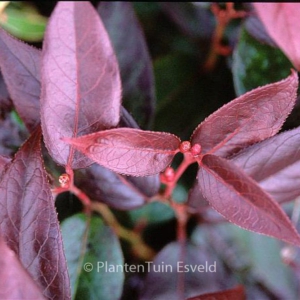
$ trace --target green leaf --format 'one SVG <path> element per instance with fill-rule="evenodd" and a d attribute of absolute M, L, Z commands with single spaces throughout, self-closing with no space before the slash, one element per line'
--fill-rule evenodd
<path fill-rule="evenodd" d="M 66 257 L 70 276 L 72 294 L 72 298 L 82 300 L 86 299 L 117 300 L 121 297 L 124 278 L 124 274 L 121 269 L 124 263 L 121 249 L 119 241 L 112 230 L 107 226 L 103 222 L 99 217 L 93 215 L 90 220 L 83 214 L 77 214 L 65 220 L 61 225 Z"/>
<path fill-rule="evenodd" d="M 242 28 L 239 41 L 234 51 L 232 69 L 235 89 L 238 96 L 243 94 L 252 89 L 274 82 L 278 81 L 286 77 L 290 74 L 290 70 L 293 66 L 279 48 L 274 48 L 266 44 L 261 43 L 250 35 L 244 28 Z"/>
<path fill-rule="evenodd" d="M 43 38 L 47 22 L 47 18 L 39 14 L 37 10 L 33 6 L 23 3 L 20 5 L 15 5 L 12 2 L 5 10 L 3 16 L 1 16 L 0 22 L 1 26 L 11 34 L 16 37 L 25 41 L 32 42 L 40 42 Z"/>
<path fill-rule="evenodd" d="M 148 224 L 153 224 L 167 221 L 175 217 L 173 209 L 169 206 L 163 203 L 159 202 L 152 202 L 138 209 L 133 210 L 129 211 L 129 213 L 131 220 L 135 223 L 139 222 L 140 221 L 144 221 Z"/>

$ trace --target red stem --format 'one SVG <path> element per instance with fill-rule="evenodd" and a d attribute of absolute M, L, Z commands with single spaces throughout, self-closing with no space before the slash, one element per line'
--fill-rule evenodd
<path fill-rule="evenodd" d="M 183 160 L 175 172 L 175 174 L 174 179 L 170 182 L 165 184 L 167 185 L 165 190 L 163 194 L 163 197 L 168 198 L 170 197 L 173 191 L 176 186 L 177 182 L 188 166 L 196 161 L 194 157 L 188 152 L 183 154 L 184 155 L 184 159 Z"/>

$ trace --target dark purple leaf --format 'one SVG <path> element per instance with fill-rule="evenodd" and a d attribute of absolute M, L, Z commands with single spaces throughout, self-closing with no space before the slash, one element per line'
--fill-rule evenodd
<path fill-rule="evenodd" d="M 204 196 L 209 202 L 211 206 L 228 220 L 233 223 L 245 229 L 274 237 L 292 244 L 300 246 L 300 238 L 293 225 L 279 205 L 266 193 L 249 177 L 240 169 L 225 159 L 212 155 L 207 154 L 203 157 L 198 174 L 198 181 L 202 192 Z"/>
<path fill-rule="evenodd" d="M 300 161 L 297 162 L 272 176 L 264 180 L 259 183 L 262 188 L 267 192 L 276 200 L 280 203 L 295 200 L 300 194 Z"/>
<path fill-rule="evenodd" d="M 184 33 L 194 38 L 201 38 L 210 39 L 213 33 L 214 27 L 214 21 L 211 12 L 207 9 L 189 2 L 161 2 L 160 4 L 165 12 L 169 15 L 171 19 L 175 22 Z"/>
<path fill-rule="evenodd" d="M 87 166 L 92 162 L 62 141 L 60 137 L 75 137 L 112 127 L 117 126 L 119 122 L 121 87 L 118 65 L 106 31 L 96 11 L 89 2 L 59 2 L 52 14 L 48 24 L 43 45 L 41 113 L 42 126 L 45 143 L 53 159 L 62 165 L 67 165 L 73 168 L 82 168 Z"/>
<path fill-rule="evenodd" d="M 1 109 L 6 108 L 11 108 L 12 104 L 11 99 L 10 100 L 6 85 L 3 78 L 2 73 L 0 73 L 0 107 Z M 0 44 L 0 50 L 1 48 L 1 42 Z M 1 54 L 1 49 L 0 52 Z"/>
<path fill-rule="evenodd" d="M 20 126 L 15 119 L 11 111 L 0 108 L 0 155 L 9 156 L 13 155 L 24 141 L 25 141 L 28 136 L 28 132 L 24 126 Z"/>
<path fill-rule="evenodd" d="M 207 118 L 197 127 L 192 136 L 192 144 L 201 144 L 203 153 L 212 153 L 221 156 L 226 157 L 237 152 L 245 147 L 265 139 L 274 135 L 279 131 L 284 121 L 291 111 L 295 103 L 298 84 L 298 77 L 296 72 L 292 69 L 292 74 L 284 80 L 255 89 L 239 97 L 222 107 Z"/>
<path fill-rule="evenodd" d="M 291 61 L 296 68 L 300 71 L 300 39 L 299 34 L 300 26 L 299 21 L 300 7 L 299 3 L 253 3 L 259 17 L 263 23 L 271 37 Z"/>
<path fill-rule="evenodd" d="M 18 256 L 22 264 L 43 291 L 44 297 L 52 298 L 70 299 L 70 294 L 69 279 L 63 249 L 59 226 L 50 187 L 47 181 L 47 176 L 42 162 L 40 146 L 41 132 L 39 127 L 32 135 L 17 153 L 13 161 L 8 167 L 2 177 L 0 184 L 0 228 L 1 234 L 9 246 Z"/>
<path fill-rule="evenodd" d="M 134 116 L 142 128 L 148 128 L 152 121 L 153 117 L 155 101 L 154 80 L 151 60 L 141 27 L 135 15 L 131 2 L 110 2 L 102 1 L 98 7 L 98 11 L 105 26 L 113 45 L 119 63 L 122 81 L 123 99 L 123 104 Z"/>
<path fill-rule="evenodd" d="M 185 254 L 182 258 L 182 245 L 177 242 L 173 242 L 165 247 L 158 253 L 153 262 L 153 264 L 148 264 L 150 271 L 147 275 L 140 300 L 150 300 L 181 299 L 179 292 L 180 280 L 184 279 L 184 297 L 190 297 L 196 294 L 208 292 L 224 288 L 224 279 L 229 279 L 221 263 L 215 255 L 204 245 L 200 247 L 190 243 L 186 244 Z M 201 269 L 194 270 L 199 267 Z M 186 272 L 182 273 L 184 269 Z"/>
<path fill-rule="evenodd" d="M 198 181 L 196 180 L 193 186 L 190 190 L 188 196 L 187 204 L 189 208 L 190 208 L 197 211 L 197 212 L 201 212 L 206 209 L 209 205 L 209 204 L 202 194 L 200 188 Z"/>
<path fill-rule="evenodd" d="M 120 118 L 119 127 L 126 127 L 139 129 L 139 127 L 135 120 L 123 106 L 121 106 L 121 113 Z"/>
<path fill-rule="evenodd" d="M 15 253 L 6 245 L 4 241 L 0 237 L 0 254 L 1 252 L 0 261 L 0 299 L 34 299 L 36 300 L 45 299 L 34 281 L 24 269 L 17 258 Z"/>
<path fill-rule="evenodd" d="M 137 179 L 142 179 L 147 178 L 147 182 L 144 183 L 146 189 L 142 189 L 143 186 L 141 182 L 131 182 L 132 178 L 125 176 L 124 177 L 109 170 L 97 164 L 93 164 L 91 167 L 83 170 L 77 170 L 75 178 L 75 184 L 89 196 L 93 200 L 103 202 L 114 208 L 126 210 L 133 209 L 146 203 L 147 199 L 158 191 L 159 185 L 158 177 L 151 176 L 149 179 L 148 177 L 136 178 Z M 151 194 L 146 195 L 151 191 Z"/>
<path fill-rule="evenodd" d="M 227 290 L 211 293 L 204 294 L 191 298 L 186 299 L 188 300 L 246 300 L 246 296 L 245 292 L 244 287 L 241 285 L 229 290 Z"/>
<path fill-rule="evenodd" d="M 10 36 L 2 28 L 0 31 L 0 64 L 2 73 L 10 95 L 18 113 L 29 130 L 33 130 L 39 122 L 40 118 L 40 107 L 39 103 L 40 91 L 40 84 L 39 80 L 40 76 L 40 69 L 41 55 L 40 51 Z"/>
<path fill-rule="evenodd" d="M 159 132 L 145 131 L 137 129 L 125 128 L 118 128 L 116 129 L 107 130 L 76 138 L 64 138 L 64 141 L 72 145 L 94 161 L 107 168 L 121 174 L 137 176 L 146 176 L 156 174 L 164 170 L 171 162 L 174 156 L 179 150 L 180 141 L 178 137 L 169 133 Z"/>
<path fill-rule="evenodd" d="M 231 161 L 246 172 L 250 176 L 260 183 L 264 190 L 271 194 L 274 199 L 280 202 L 284 202 L 293 200 L 300 195 L 300 187 L 298 183 L 300 182 L 300 150 L 300 127 L 296 128 L 296 129 L 284 132 L 260 143 L 251 146 L 242 151 L 232 158 Z"/>

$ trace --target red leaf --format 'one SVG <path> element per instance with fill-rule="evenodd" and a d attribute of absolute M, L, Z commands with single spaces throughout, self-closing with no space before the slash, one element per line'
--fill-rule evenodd
<path fill-rule="evenodd" d="M 296 245 L 300 246 L 300 237 L 284 212 L 278 204 L 267 194 L 249 177 L 232 163 L 222 158 L 208 154 L 203 157 L 198 175 L 198 181 L 202 192 L 205 198 L 209 201 L 211 206 L 228 220 L 245 229 L 259 233 L 271 236 Z"/>
<path fill-rule="evenodd" d="M 41 136 L 41 131 L 39 127 L 17 153 L 14 159 L 10 164 L 3 175 L 0 184 L 0 228 L 1 234 L 11 249 L 16 253 L 24 267 L 31 275 L 43 292 L 45 297 L 66 299 L 70 299 L 70 291 L 67 267 L 64 255 L 60 231 L 50 187 L 47 181 L 47 176 L 41 158 L 40 142 Z"/>
<path fill-rule="evenodd" d="M 300 7 L 299 3 L 253 3 L 258 15 L 266 28 L 268 32 L 271 37 L 291 61 L 298 70 L 300 70 L 300 38 L 299 34 L 300 28 L 299 19 L 300 11 Z"/>
<path fill-rule="evenodd" d="M 155 99 L 154 81 L 152 63 L 141 27 L 135 15 L 132 3 L 124 1 L 101 1 L 98 7 L 98 11 L 108 33 L 114 47 L 119 63 L 121 73 L 123 93 L 123 104 L 134 116 L 143 129 L 148 128 L 153 118 Z"/>
<path fill-rule="evenodd" d="M 45 143 L 53 159 L 62 165 L 67 165 L 73 168 L 82 168 L 87 166 L 92 162 L 79 153 L 74 153 L 74 149 L 62 141 L 61 137 L 70 136 L 75 137 L 115 126 L 119 123 L 120 105 L 120 96 L 121 90 L 118 65 L 106 31 L 96 11 L 89 2 L 63 2 L 58 3 L 49 21 L 45 36 L 42 61 L 42 86 L 41 109 L 41 119 Z"/>
<path fill-rule="evenodd" d="M 39 102 L 40 94 L 40 85 L 39 81 L 40 75 L 41 52 L 38 50 L 8 35 L 4 30 L 0 29 L 0 64 L 3 76 L 11 97 L 18 113 L 29 130 L 33 130 L 39 122 L 40 108 Z"/>
<path fill-rule="evenodd" d="M 249 147 L 239 153 L 230 160 L 246 172 L 250 176 L 256 180 L 259 181 L 264 190 L 271 194 L 274 199 L 280 202 L 284 202 L 295 199 L 296 197 L 300 195 L 299 181 L 300 175 L 300 170 L 299 166 L 300 162 L 300 127 L 296 128 L 296 129 L 284 132 L 262 142 Z"/>
<path fill-rule="evenodd" d="M 187 300 L 245 300 L 246 298 L 245 292 L 243 286 L 240 285 L 232 289 L 228 290 L 221 291 L 212 293 L 203 294 L 192 298 L 188 298 Z"/>
<path fill-rule="evenodd" d="M 45 299 L 33 280 L 24 269 L 17 258 L 14 252 L 6 245 L 4 241 L 0 237 L 0 254 L 1 252 L 0 261 L 0 299 L 34 299 L 36 300 Z"/>
<path fill-rule="evenodd" d="M 255 89 L 239 97 L 222 107 L 206 119 L 197 127 L 192 136 L 192 144 L 199 143 L 202 147 L 203 153 L 211 153 L 224 157 L 226 157 L 254 143 L 258 142 L 274 135 L 279 131 L 283 123 L 293 107 L 296 99 L 298 83 L 298 77 L 296 72 L 292 69 L 292 74 L 284 80 Z"/>
<path fill-rule="evenodd" d="M 99 132 L 77 138 L 64 138 L 64 141 L 72 145 L 94 161 L 107 168 L 121 174 L 137 176 L 146 176 L 158 173 L 165 169 L 171 162 L 174 156 L 179 150 L 180 141 L 178 137 L 169 133 L 146 131 L 128 128 L 119 128 Z"/>

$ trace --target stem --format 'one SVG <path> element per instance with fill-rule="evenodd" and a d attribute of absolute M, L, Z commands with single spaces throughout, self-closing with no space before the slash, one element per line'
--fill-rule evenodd
<path fill-rule="evenodd" d="M 145 244 L 141 237 L 138 233 L 123 227 L 117 220 L 114 215 L 108 207 L 108 206 L 102 203 L 92 202 L 90 198 L 81 190 L 74 185 L 72 180 L 70 185 L 66 188 L 60 187 L 54 189 L 53 191 L 56 195 L 63 192 L 68 191 L 76 195 L 83 204 L 85 208 L 85 213 L 90 216 L 92 210 L 98 212 L 103 218 L 106 223 L 111 226 L 115 233 L 121 238 L 129 242 L 131 245 L 135 254 L 141 259 L 146 260 L 152 260 L 156 253 L 149 247 Z M 73 180 L 73 169 L 71 173 L 67 170 L 68 173 Z"/>
<path fill-rule="evenodd" d="M 167 184 L 166 188 L 163 194 L 163 197 L 168 198 L 170 198 L 171 194 L 172 194 L 173 190 L 176 186 L 177 182 L 181 176 L 190 164 L 195 162 L 195 160 L 189 152 L 182 154 L 184 155 L 184 159 L 183 160 L 175 172 L 174 180 L 168 183 Z"/>
<path fill-rule="evenodd" d="M 145 244 L 140 235 L 133 231 L 126 228 L 119 224 L 117 220 L 113 214 L 110 210 L 105 204 L 96 202 L 98 203 L 93 202 L 91 207 L 95 211 L 102 215 L 103 218 L 109 226 L 111 226 L 115 233 L 121 238 L 127 241 L 132 245 L 134 253 L 140 258 L 144 260 L 152 260 L 156 253 L 149 247 Z"/>
<path fill-rule="evenodd" d="M 234 8 L 234 2 L 227 2 L 225 11 L 221 9 L 216 2 L 211 5 L 211 10 L 215 16 L 216 22 L 216 27 L 212 38 L 212 42 L 210 50 L 203 68 L 205 72 L 211 71 L 215 68 L 219 55 L 230 55 L 231 51 L 230 47 L 222 45 L 222 38 L 224 34 L 226 28 L 229 22 L 233 19 L 238 18 L 242 18 L 246 16 L 246 12 L 242 11 L 236 11 Z"/>

